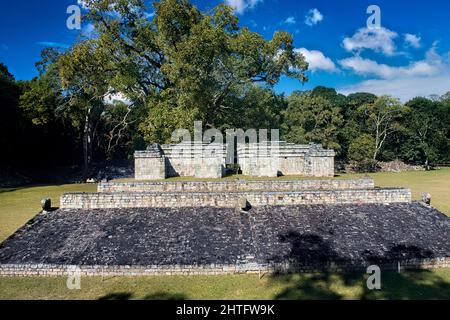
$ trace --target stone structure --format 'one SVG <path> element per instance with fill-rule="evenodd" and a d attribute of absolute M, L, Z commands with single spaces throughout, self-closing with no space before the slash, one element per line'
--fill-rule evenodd
<path fill-rule="evenodd" d="M 311 190 L 337 190 L 370 189 L 376 188 L 373 178 L 367 177 L 358 179 L 334 179 L 302 180 L 231 180 L 209 181 L 175 181 L 125 182 L 100 182 L 97 187 L 97 191 L 110 193 L 119 192 L 209 192 L 230 192 L 253 191 L 288 191 Z"/>
<path fill-rule="evenodd" d="M 157 181 L 149 182 L 101 182 L 96 193 L 65 193 L 60 200 L 60 209 L 45 215 L 38 215 L 0 245 L 0 276 L 65 276 L 77 268 L 82 276 L 114 275 L 176 275 L 252 273 L 265 272 L 366 271 L 367 266 L 375 264 L 387 269 L 446 268 L 450 267 L 450 219 L 428 205 L 411 201 L 411 190 L 402 188 L 376 188 L 373 179 L 367 177 L 359 179 L 281 180 Z M 220 177 L 224 175 L 227 151 L 222 144 L 196 146 L 182 144 L 178 145 L 153 145 L 143 152 L 136 152 L 136 177 L 143 179 L 162 179 L 172 176 Z M 266 150 L 255 144 L 242 145 L 236 149 L 237 161 L 244 174 L 263 176 L 289 175 L 293 174 L 327 176 L 333 175 L 334 152 L 317 145 L 305 146 L 283 143 Z"/>
<path fill-rule="evenodd" d="M 184 276 L 201 275 L 253 274 L 281 272 L 365 272 L 367 266 L 363 266 L 351 264 L 344 264 L 338 265 L 332 262 L 321 266 L 312 264 L 296 266 L 288 263 L 271 265 L 262 263 L 257 263 L 241 264 L 237 263 L 231 264 L 210 264 L 206 266 L 200 265 L 178 265 L 180 264 L 166 266 L 156 265 L 83 265 L 79 266 L 75 265 L 56 264 L 0 264 L 0 277 L 65 277 L 73 275 L 73 270 L 79 269 L 79 273 L 81 277 L 106 276 L 114 277 L 119 276 L 157 276 L 180 275 Z M 433 269 L 450 268 L 450 257 L 445 257 L 441 258 L 421 258 L 403 261 L 400 265 L 401 270 Z M 382 265 L 383 270 L 398 270 L 399 266 L 399 261 Z"/>
<path fill-rule="evenodd" d="M 438 211 L 420 202 L 389 204 L 362 204 L 275 206 L 253 207 L 249 212 L 227 208 L 159 208 L 75 210 L 57 210 L 47 215 L 38 215 L 0 245 L 0 276 L 66 276 L 78 268 L 81 276 L 110 276 L 222 274 L 268 272 L 358 271 L 365 274 L 368 266 L 376 263 L 383 271 L 389 269 L 450 268 L 450 219 Z"/>
<path fill-rule="evenodd" d="M 88 209 L 111 208 L 141 208 L 152 207 L 157 208 L 206 207 L 237 208 L 240 198 L 245 197 L 251 206 L 284 205 L 288 206 L 295 205 L 328 204 L 359 204 L 378 203 L 385 204 L 394 203 L 411 202 L 411 192 L 407 189 L 374 189 L 348 190 L 319 190 L 285 191 L 281 192 L 271 191 L 216 192 L 187 192 L 165 193 L 158 192 L 104 193 L 79 193 L 65 194 L 61 197 L 60 204 L 62 209 Z"/>
<path fill-rule="evenodd" d="M 146 151 L 135 151 L 135 180 L 153 180 L 179 176 L 189 176 L 201 178 L 219 178 L 224 176 L 226 164 L 231 164 L 230 155 L 235 153 L 234 149 L 227 149 L 227 144 L 222 145 L 217 143 L 206 144 L 188 143 L 179 143 L 181 144 L 162 145 L 155 144 L 148 147 Z M 315 144 L 305 145 L 298 145 L 282 142 L 239 144 L 236 151 L 236 161 L 244 175 L 267 177 L 275 177 L 281 175 L 296 175 L 320 177 L 332 177 L 334 173 L 334 158 L 335 154 L 333 150 L 325 149 L 320 145 Z"/>
<path fill-rule="evenodd" d="M 60 200 L 60 206 L 64 209 L 132 208 L 140 208 L 151 207 L 158 208 L 207 207 L 236 208 L 242 199 L 246 199 L 250 206 L 283 205 L 337 204 L 402 203 L 411 203 L 411 190 L 401 188 L 376 188 L 373 179 L 366 177 L 359 179 L 341 179 L 303 180 L 230 180 L 218 181 L 130 182 L 103 182 L 98 184 L 98 193 L 72 193 L 64 194 Z"/>
<path fill-rule="evenodd" d="M 148 147 L 146 151 L 136 151 L 134 156 L 135 158 L 135 176 L 136 180 L 149 180 L 164 179 L 170 177 L 185 176 L 189 176 L 201 178 L 220 178 L 224 176 L 226 163 L 225 162 L 226 152 L 225 145 L 219 144 L 199 144 L 182 143 L 163 145 L 154 144 Z"/>
<path fill-rule="evenodd" d="M 298 145 L 281 141 L 272 145 L 263 143 L 245 144 L 238 145 L 237 150 L 237 161 L 244 175 L 274 177 L 282 175 L 295 175 L 319 177 L 334 177 L 334 161 L 335 151 L 328 149 L 324 149 L 320 144 Z"/>

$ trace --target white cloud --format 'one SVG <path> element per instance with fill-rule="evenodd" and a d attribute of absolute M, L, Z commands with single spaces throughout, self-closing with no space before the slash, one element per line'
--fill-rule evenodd
<path fill-rule="evenodd" d="M 413 34 L 406 33 L 405 35 L 404 33 L 404 38 L 405 44 L 411 47 L 418 48 L 422 47 L 421 46 L 421 37 L 417 36 Z"/>
<path fill-rule="evenodd" d="M 119 102 L 123 103 L 127 105 L 131 105 L 132 103 L 123 93 L 119 92 L 115 93 L 108 94 L 104 99 L 104 102 L 108 104 L 113 104 Z"/>
<path fill-rule="evenodd" d="M 332 60 L 324 55 L 321 51 L 315 50 L 309 50 L 305 48 L 299 48 L 294 50 L 301 53 L 305 56 L 305 58 L 309 65 L 309 70 L 313 71 L 322 70 L 332 72 L 337 72 L 338 70 L 336 66 Z"/>
<path fill-rule="evenodd" d="M 380 64 L 373 60 L 362 58 L 358 56 L 344 59 L 339 61 L 344 68 L 350 69 L 357 74 L 367 76 L 375 76 L 384 79 L 391 79 L 409 76 L 424 76 L 433 75 L 439 72 L 439 69 L 436 65 L 425 60 L 414 62 L 406 66 L 395 67 L 384 64 Z"/>
<path fill-rule="evenodd" d="M 393 40 L 398 37 L 397 33 L 388 29 L 382 27 L 380 28 L 359 28 L 356 32 L 352 37 L 348 37 L 344 38 L 343 42 L 343 46 L 347 51 L 352 52 L 359 52 L 365 49 L 370 49 L 375 51 L 380 52 L 388 56 L 392 56 L 396 54 L 396 46 Z"/>
<path fill-rule="evenodd" d="M 294 17 L 292 16 L 291 16 L 287 18 L 286 19 L 283 23 L 286 24 L 296 24 L 296 21 Z"/>
<path fill-rule="evenodd" d="M 309 25 L 307 26 L 312 26 L 317 24 L 318 23 L 323 20 L 323 16 L 321 12 L 316 8 L 312 9 L 310 9 L 305 17 L 305 24 Z"/>
<path fill-rule="evenodd" d="M 340 60 L 339 62 L 343 67 L 351 70 L 357 74 L 365 76 L 375 76 L 384 79 L 391 79 L 420 76 L 431 76 L 436 75 L 448 69 L 443 57 L 436 53 L 436 48 L 433 46 L 426 54 L 425 59 L 412 62 L 408 65 L 404 66 L 390 66 L 385 64 L 381 64 L 373 60 L 363 58 L 357 55 L 352 57 Z"/>
<path fill-rule="evenodd" d="M 90 39 L 95 38 L 97 34 L 95 28 L 95 27 L 92 23 L 88 23 L 82 27 L 81 34 L 84 37 Z"/>
<path fill-rule="evenodd" d="M 154 12 L 145 12 L 144 14 L 145 18 L 150 19 L 154 17 L 156 13 Z"/>
<path fill-rule="evenodd" d="M 255 7 L 258 3 L 263 2 L 263 0 L 226 0 L 225 2 L 234 9 L 237 13 L 242 14 L 248 9 L 251 9 Z"/>
<path fill-rule="evenodd" d="M 85 0 L 77 0 L 77 4 L 83 8 L 84 9 L 89 9 L 89 5 L 87 4 Z"/>
<path fill-rule="evenodd" d="M 354 85 L 341 88 L 338 91 L 345 94 L 356 92 L 370 92 L 379 95 L 388 94 L 406 101 L 417 96 L 428 96 L 434 94 L 441 95 L 450 90 L 450 53 L 443 55 L 438 55 L 435 42 L 432 48 L 428 50 L 423 60 L 415 61 L 405 66 L 391 66 L 367 59 L 356 56 L 346 59 L 341 60 L 340 63 L 343 67 L 348 68 L 361 75 L 368 75 L 377 77 L 377 79 L 366 80 Z"/>
<path fill-rule="evenodd" d="M 390 95 L 399 98 L 403 103 L 417 96 L 429 96 L 435 94 L 442 95 L 449 91 L 450 91 L 450 74 L 445 74 L 443 75 L 438 75 L 430 77 L 420 77 L 402 78 L 391 80 L 370 80 L 364 81 L 355 85 L 340 88 L 336 91 L 345 95 L 356 92 L 369 92 L 378 95 Z"/>
<path fill-rule="evenodd" d="M 66 49 L 70 47 L 71 46 L 65 43 L 58 42 L 46 41 L 39 41 L 41 42 L 36 42 L 36 44 L 41 46 L 48 47 L 52 47 Z"/>

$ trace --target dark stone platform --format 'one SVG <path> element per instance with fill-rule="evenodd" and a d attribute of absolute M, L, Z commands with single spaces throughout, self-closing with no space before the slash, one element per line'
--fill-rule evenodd
<path fill-rule="evenodd" d="M 367 204 L 363 205 L 321 205 L 256 207 L 248 212 L 240 212 L 233 209 L 219 208 L 154 208 L 75 210 L 58 210 L 35 218 L 0 245 L 0 264 L 61 264 L 84 265 L 194 265 L 254 263 L 275 263 L 293 260 L 300 263 L 319 265 L 329 262 L 358 264 L 365 265 L 369 262 L 377 262 L 431 258 L 450 257 L 450 218 L 436 210 L 419 203 L 403 203 L 387 205 Z"/>

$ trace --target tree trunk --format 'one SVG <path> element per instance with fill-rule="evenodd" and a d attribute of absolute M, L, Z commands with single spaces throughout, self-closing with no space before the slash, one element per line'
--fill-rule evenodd
<path fill-rule="evenodd" d="M 429 160 L 427 155 L 425 162 L 424 167 L 425 165 L 425 170 L 428 171 L 430 171 Z"/>
<path fill-rule="evenodd" d="M 377 138 L 375 145 L 375 149 L 373 155 L 373 160 L 376 161 L 377 159 L 377 158 L 380 148 L 378 144 L 378 140 Z"/>
<path fill-rule="evenodd" d="M 85 122 L 83 136 L 83 181 L 86 182 L 88 178 L 89 171 L 92 155 L 93 138 L 93 134 L 92 125 L 90 117 L 91 109 L 89 109 L 85 119 Z"/>

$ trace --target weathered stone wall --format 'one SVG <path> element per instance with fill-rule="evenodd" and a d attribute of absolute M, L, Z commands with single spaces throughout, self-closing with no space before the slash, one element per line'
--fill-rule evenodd
<path fill-rule="evenodd" d="M 138 180 L 157 180 L 166 178 L 166 160 L 164 156 L 158 157 L 153 156 L 143 153 L 135 153 L 135 178 Z"/>
<path fill-rule="evenodd" d="M 411 201 L 411 193 L 409 189 L 365 189 L 361 190 L 313 190 L 280 192 L 260 191 L 234 192 L 222 192 L 208 193 L 204 192 L 148 193 L 69 193 L 62 196 L 60 202 L 61 208 L 76 209 L 156 207 L 167 207 L 171 208 L 182 207 L 219 207 L 228 208 L 239 207 L 239 199 L 246 198 L 251 206 L 282 205 L 332 204 L 342 204 L 357 203 L 361 204 L 376 203 L 394 203 Z"/>
<path fill-rule="evenodd" d="M 164 179 L 168 177 L 187 176 L 202 178 L 221 178 L 225 173 L 225 146 L 221 144 L 211 144 L 207 145 L 203 144 L 198 145 L 194 144 L 183 143 L 175 145 L 152 145 L 145 151 L 135 151 L 135 180 L 151 180 Z"/>
<path fill-rule="evenodd" d="M 333 157 L 329 156 L 324 156 L 317 155 L 313 156 L 310 156 L 310 171 L 308 175 L 312 176 L 321 177 L 330 177 L 334 176 L 334 155 Z"/>
<path fill-rule="evenodd" d="M 280 141 L 276 143 L 264 143 L 244 144 L 238 145 L 237 152 L 238 162 L 244 175 L 259 176 L 296 175 L 324 177 L 330 177 L 334 176 L 334 159 L 335 153 L 333 150 L 325 149 L 319 144 L 299 145 Z"/>
<path fill-rule="evenodd" d="M 181 181 L 127 182 L 99 182 L 97 191 L 100 192 L 192 192 L 224 192 L 253 191 L 285 191 L 308 190 L 330 190 L 353 189 L 372 189 L 375 187 L 374 180 L 370 178 L 362 178 L 360 179 L 333 179 L 311 180 L 234 180 L 212 181 Z"/>
<path fill-rule="evenodd" d="M 334 158 L 335 154 L 333 150 L 324 149 L 321 145 L 314 144 L 306 145 L 298 145 L 281 141 L 279 142 L 272 142 L 245 144 L 238 144 L 237 149 L 237 161 L 244 175 L 274 177 L 281 175 L 298 175 L 324 177 L 334 176 Z M 163 179 L 167 177 L 182 176 L 193 176 L 203 178 L 221 178 L 225 173 L 227 157 L 235 150 L 227 150 L 228 145 L 216 143 L 209 144 L 181 143 L 180 144 L 152 145 L 145 151 L 136 151 L 135 156 L 135 164 L 136 172 L 135 176 L 136 180 L 157 179 Z"/>
<path fill-rule="evenodd" d="M 214 275 L 269 272 L 342 272 L 359 271 L 364 272 L 368 266 L 349 263 L 343 264 L 336 264 L 332 262 L 323 265 L 318 265 L 272 264 L 272 265 L 256 263 L 218 265 L 220 264 L 204 265 L 182 265 L 178 266 L 170 265 L 165 266 L 157 265 L 142 266 L 124 265 L 71 266 L 67 265 L 31 264 L 0 264 L 0 277 L 48 277 L 73 275 L 74 268 L 79 267 L 79 276 L 150 276 L 173 275 Z M 379 265 L 382 270 L 397 270 L 399 266 L 403 270 L 450 268 L 450 257 L 444 257 L 442 258 L 418 259 L 402 261 L 393 261 L 390 263 L 384 263 Z"/>

